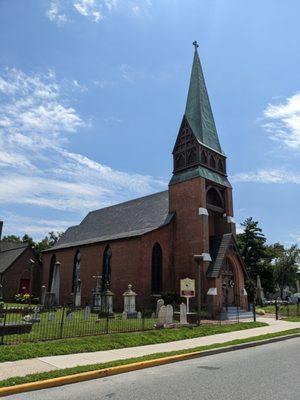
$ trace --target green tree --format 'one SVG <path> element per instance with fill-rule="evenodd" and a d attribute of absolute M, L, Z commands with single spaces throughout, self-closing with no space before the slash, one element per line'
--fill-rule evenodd
<path fill-rule="evenodd" d="M 14 235 L 6 235 L 8 236 L 4 236 L 1 240 L 5 242 L 9 242 L 22 243 L 22 239 L 18 236 Z"/>
<path fill-rule="evenodd" d="M 300 251 L 297 246 L 298 245 L 294 245 L 282 252 L 279 256 L 275 261 L 274 268 L 274 273 L 275 283 L 279 286 L 280 290 L 281 299 L 283 299 L 283 291 L 286 286 L 294 286 L 297 278 L 298 263 L 300 260 Z"/>

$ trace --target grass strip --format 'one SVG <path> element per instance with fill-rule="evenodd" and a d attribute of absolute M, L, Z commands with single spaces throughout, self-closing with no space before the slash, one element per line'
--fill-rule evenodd
<path fill-rule="evenodd" d="M 231 346 L 246 343 L 290 335 L 300 333 L 300 328 L 284 331 L 261 335 L 249 338 L 235 340 L 222 343 L 217 343 L 210 345 L 193 348 L 184 350 L 152 354 L 147 356 L 115 361 L 106 363 L 89 365 L 63 369 L 53 371 L 34 374 L 31 374 L 24 377 L 14 377 L 1 381 L 0 382 L 0 387 L 4 387 L 13 386 L 26 383 L 34 382 L 76 374 L 84 372 L 94 371 L 117 366 L 155 359 L 169 356 L 208 350 Z"/>
<path fill-rule="evenodd" d="M 99 351 L 147 345 L 206 336 L 265 326 L 268 324 L 260 322 L 243 322 L 239 323 L 226 325 L 213 325 L 190 328 L 169 329 L 138 332 L 90 336 L 78 338 L 71 338 L 45 342 L 28 343 L 24 343 L 16 345 L 6 345 L 0 346 L 0 362 L 34 358 L 40 357 L 78 353 Z"/>

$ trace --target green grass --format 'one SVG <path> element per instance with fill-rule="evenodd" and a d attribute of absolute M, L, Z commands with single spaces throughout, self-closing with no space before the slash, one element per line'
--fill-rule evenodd
<path fill-rule="evenodd" d="M 138 362 L 143 361 L 156 359 L 162 357 L 198 351 L 203 351 L 218 348 L 226 347 L 251 342 L 264 340 L 293 334 L 300 333 L 300 329 L 291 329 L 291 330 L 261 335 L 249 338 L 231 341 L 223 343 L 218 343 L 207 346 L 203 346 L 184 350 L 154 354 L 146 356 L 124 360 L 122 360 L 106 363 L 81 366 L 70 368 L 35 374 L 28 375 L 24 377 L 14 377 L 1 381 L 0 382 L 0 387 L 5 387 L 44 380 L 54 378 L 85 372 L 91 371 Z"/>
<path fill-rule="evenodd" d="M 286 321 L 295 322 L 300 322 L 300 316 L 292 316 L 294 317 L 289 317 L 285 318 Z"/>
<path fill-rule="evenodd" d="M 278 305 L 278 309 L 279 315 L 284 317 L 287 316 L 297 316 L 297 304 L 289 304 L 288 306 L 284 305 Z M 265 311 L 265 313 L 275 314 L 275 305 L 269 305 L 267 306 L 257 308 Z"/>
<path fill-rule="evenodd" d="M 4 344 L 11 344 L 15 343 L 66 338 L 80 336 L 97 335 L 107 333 L 124 332 L 128 332 L 152 329 L 156 321 L 151 318 L 122 320 L 120 315 L 116 315 L 116 317 L 111 319 L 101 318 L 99 319 L 97 314 L 91 313 L 88 322 L 83 319 L 83 310 L 72 311 L 73 319 L 69 321 L 66 315 L 66 309 L 57 309 L 56 311 L 39 313 L 40 322 L 33 324 L 30 333 L 11 335 L 6 335 L 4 339 Z M 24 315 L 20 308 L 20 313 L 7 313 L 5 324 L 16 323 L 22 323 Z M 50 313 L 54 315 L 54 320 L 49 320 Z M 21 309 L 25 306 L 21 304 Z"/>
<path fill-rule="evenodd" d="M 97 336 L 90 336 L 79 338 L 72 338 L 46 342 L 28 343 L 24 343 L 16 345 L 8 345 L 0 346 L 0 362 L 8 361 L 12 361 L 37 357 L 58 355 L 106 350 L 131 347 L 150 344 L 161 343 L 211 335 L 265 326 L 268 324 L 260 322 L 245 322 L 235 324 L 202 326 L 191 329 L 187 328 L 156 330 L 149 331 L 113 334 Z"/>

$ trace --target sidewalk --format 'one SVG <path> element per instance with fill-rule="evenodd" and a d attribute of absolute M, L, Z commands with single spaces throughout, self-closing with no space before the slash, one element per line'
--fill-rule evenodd
<path fill-rule="evenodd" d="M 171 342 L 120 349 L 94 352 L 65 355 L 43 357 L 31 359 L 0 363 L 0 380 L 18 376 L 24 376 L 30 374 L 85 365 L 104 363 L 112 361 L 121 360 L 158 353 L 173 351 L 182 350 L 219 343 L 223 343 L 234 340 L 254 337 L 260 335 L 293 329 L 300 328 L 300 322 L 290 322 L 261 317 L 258 321 L 269 323 L 269 326 L 245 330 L 225 333 L 202 337 Z"/>

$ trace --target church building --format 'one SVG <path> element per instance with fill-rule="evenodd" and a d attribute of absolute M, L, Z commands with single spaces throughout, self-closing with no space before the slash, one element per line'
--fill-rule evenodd
<path fill-rule="evenodd" d="M 247 294 L 245 290 L 246 269 L 237 247 L 235 235 L 235 225 L 233 217 L 232 188 L 227 177 L 226 167 L 227 159 L 219 141 L 198 53 L 198 44 L 194 42 L 195 49 L 186 106 L 173 151 L 173 173 L 169 183 L 168 190 L 90 212 L 79 225 L 68 228 L 55 246 L 45 252 L 43 256 L 44 273 L 43 282 L 49 292 L 55 287 L 60 304 L 68 303 L 80 284 L 81 305 L 89 302 L 95 281 L 92 276 L 102 275 L 102 289 L 109 288 L 114 294 L 114 308 L 122 310 L 123 294 L 130 282 L 137 295 L 137 307 L 146 308 L 153 306 L 162 294 L 167 292 L 180 293 L 180 279 L 189 278 L 196 279 L 197 273 L 194 255 L 209 253 L 211 261 L 201 262 L 202 284 L 201 291 L 203 303 L 212 305 L 220 312 L 226 305 L 240 305 L 243 309 L 247 309 Z"/>

